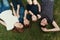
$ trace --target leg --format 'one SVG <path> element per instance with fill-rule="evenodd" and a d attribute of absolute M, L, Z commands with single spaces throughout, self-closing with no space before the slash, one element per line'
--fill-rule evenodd
<path fill-rule="evenodd" d="M 19 21 L 22 23 L 23 23 L 24 15 L 24 11 L 25 11 L 24 7 L 20 7 L 20 9 L 19 13 L 20 17 Z"/>

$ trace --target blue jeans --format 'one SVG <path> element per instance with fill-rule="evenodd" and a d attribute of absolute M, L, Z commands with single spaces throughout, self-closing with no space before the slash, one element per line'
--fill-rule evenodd
<path fill-rule="evenodd" d="M 20 18 L 19 17 L 19 22 L 23 24 L 24 12 L 25 11 L 24 7 L 21 7 L 19 12 Z"/>
<path fill-rule="evenodd" d="M 0 5 L 0 13 L 6 10 L 9 10 L 10 8 L 10 4 L 9 6 L 8 0 L 2 0 L 2 3 L 0 3 L 1 7 Z"/>

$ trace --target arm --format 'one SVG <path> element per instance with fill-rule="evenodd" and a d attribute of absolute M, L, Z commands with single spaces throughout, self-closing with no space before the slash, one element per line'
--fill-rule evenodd
<path fill-rule="evenodd" d="M 20 5 L 18 3 L 17 8 L 17 15 L 19 18 L 20 14 L 19 16 Z"/>
<path fill-rule="evenodd" d="M 27 9 L 26 11 L 25 9 L 24 16 L 24 18 L 25 20 L 28 13 Z"/>
<path fill-rule="evenodd" d="M 29 10 L 30 15 L 32 15 L 31 19 L 32 17 L 32 21 L 37 21 L 37 16 L 35 15 L 30 11 Z"/>
<path fill-rule="evenodd" d="M 29 25 L 29 21 L 26 17 L 28 13 L 28 11 L 26 9 L 25 11 L 24 14 L 25 12 L 24 19 L 24 23 L 25 27 L 27 25 Z"/>
<path fill-rule="evenodd" d="M 52 25 L 55 27 L 53 29 L 41 28 L 43 31 L 47 32 L 54 31 L 52 32 L 56 31 L 60 31 L 60 29 L 56 22 L 54 21 L 53 20 Z"/>
<path fill-rule="evenodd" d="M 37 2 L 39 12 L 41 12 L 41 7 L 39 3 Z"/>
<path fill-rule="evenodd" d="M 29 11 L 30 15 L 35 15 L 30 11 Z"/>
<path fill-rule="evenodd" d="M 5 26 L 6 26 L 5 22 L 4 22 L 0 20 L 0 23 Z"/>
<path fill-rule="evenodd" d="M 17 16 L 16 11 L 15 13 L 14 7 L 11 1 L 10 5 L 12 6 L 13 15 L 16 16 Z"/>

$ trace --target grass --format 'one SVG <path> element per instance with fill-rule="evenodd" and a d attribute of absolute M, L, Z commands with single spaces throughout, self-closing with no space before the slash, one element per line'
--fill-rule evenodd
<path fill-rule="evenodd" d="M 32 27 L 29 29 L 24 29 L 26 30 L 22 33 L 15 32 L 11 31 L 7 31 L 4 26 L 0 24 L 0 40 L 60 40 L 60 32 L 52 32 L 46 33 L 42 31 L 41 30 L 39 26 L 39 22 L 38 24 L 39 21 L 35 22 L 31 22 L 30 26 Z M 55 0 L 54 11 L 54 16 L 55 20 L 58 24 L 60 27 L 60 0 Z M 25 4 L 26 2 L 26 0 L 22 0 L 24 1 Z M 48 25 L 48 27 L 49 27 L 49 26 Z"/>

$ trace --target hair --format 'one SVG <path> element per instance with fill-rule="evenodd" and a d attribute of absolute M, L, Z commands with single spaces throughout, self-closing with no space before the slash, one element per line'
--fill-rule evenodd
<path fill-rule="evenodd" d="M 44 26 L 40 24 L 40 28 L 41 27 L 45 28 L 47 25 Z"/>

